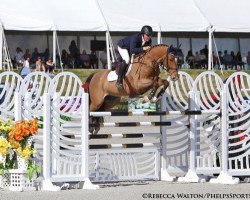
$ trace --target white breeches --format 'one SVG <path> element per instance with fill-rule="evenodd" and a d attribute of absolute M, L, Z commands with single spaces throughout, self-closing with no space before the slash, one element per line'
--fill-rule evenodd
<path fill-rule="evenodd" d="M 126 63 L 127 64 L 129 64 L 130 58 L 129 54 L 127 49 L 123 49 L 118 46 L 118 50 L 122 58 Z"/>

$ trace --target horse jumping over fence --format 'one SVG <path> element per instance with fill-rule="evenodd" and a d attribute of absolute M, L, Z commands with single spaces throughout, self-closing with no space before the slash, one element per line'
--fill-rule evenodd
<path fill-rule="evenodd" d="M 168 86 L 169 82 L 159 77 L 160 71 L 160 67 L 162 67 L 166 70 L 173 81 L 178 80 L 178 70 L 177 63 L 175 57 L 176 57 L 178 48 L 161 44 L 154 46 L 147 51 L 142 53 L 135 57 L 133 61 L 131 70 L 128 75 L 124 79 L 124 89 L 118 90 L 115 84 L 115 81 L 108 81 L 108 75 L 110 72 L 110 70 L 103 70 L 93 74 L 89 76 L 86 82 L 88 85 L 88 90 L 90 97 L 90 111 L 104 111 L 109 109 L 119 103 L 122 96 L 128 96 L 132 97 L 144 94 L 146 92 L 151 89 L 152 90 L 146 99 L 149 100 L 156 100 L 161 96 Z M 157 89 L 161 86 L 163 86 L 160 92 L 156 95 Z"/>

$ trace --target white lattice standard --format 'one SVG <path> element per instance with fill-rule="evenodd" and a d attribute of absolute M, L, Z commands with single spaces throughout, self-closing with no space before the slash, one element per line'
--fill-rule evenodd
<path fill-rule="evenodd" d="M 102 181 L 115 181 L 134 180 L 159 179 L 159 168 L 158 164 L 159 160 L 159 152 L 155 147 L 150 149 L 123 149 L 117 150 L 113 149 L 99 150 L 91 151 L 90 156 L 90 163 L 89 167 L 90 173 L 90 180 L 99 182 Z"/>
<path fill-rule="evenodd" d="M 249 176 L 250 174 L 250 154 L 249 150 L 250 146 L 250 78 L 249 74 L 242 72 L 237 72 L 230 76 L 226 82 L 226 86 L 228 97 L 228 130 L 227 134 L 228 138 L 228 166 L 229 174 L 234 176 L 240 174 L 240 175 Z"/>
<path fill-rule="evenodd" d="M 6 188 L 10 187 L 11 183 L 11 180 L 10 173 L 6 173 L 1 175 L 0 176 L 0 188 L 6 189 Z"/>
<path fill-rule="evenodd" d="M 0 73 L 0 83 L 4 83 L 5 84 L 0 86 L 2 86 L 0 90 L 0 110 L 1 116 L 0 114 L 0 119 L 3 120 L 8 119 L 6 118 L 13 119 L 14 117 L 14 111 L 15 107 L 21 106 L 15 103 L 14 93 L 19 91 L 22 79 L 17 73 L 11 72 L 2 72 L 4 73 Z"/>
<path fill-rule="evenodd" d="M 162 134 L 163 139 L 162 146 L 162 162 L 163 168 L 168 171 L 172 174 L 176 176 L 184 175 L 188 171 L 189 157 L 189 129 L 188 127 L 189 123 L 189 119 L 188 115 L 176 114 L 172 114 L 160 117 L 162 120 L 166 120 L 171 122 L 171 126 L 167 127 L 162 127 Z M 164 94 L 162 102 L 162 109 L 171 112 L 180 111 L 184 111 L 189 109 L 189 93 L 193 86 L 193 80 L 190 75 L 185 72 L 179 71 L 179 80 L 174 82 L 169 80 L 170 84 L 166 91 L 166 94 Z"/>

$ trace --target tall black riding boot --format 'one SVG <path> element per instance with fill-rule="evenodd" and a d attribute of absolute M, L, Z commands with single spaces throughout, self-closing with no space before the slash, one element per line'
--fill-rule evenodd
<path fill-rule="evenodd" d="M 127 65 L 125 61 L 122 61 L 122 62 L 119 68 L 118 77 L 116 84 L 116 86 L 119 90 L 123 89 L 123 80 L 125 73 Z"/>

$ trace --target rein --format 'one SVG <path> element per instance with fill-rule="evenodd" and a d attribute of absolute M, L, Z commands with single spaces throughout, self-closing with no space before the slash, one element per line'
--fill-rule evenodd
<path fill-rule="evenodd" d="M 161 62 L 164 63 L 165 59 L 166 61 L 166 65 L 167 66 L 163 65 L 163 69 L 171 75 L 175 72 L 173 71 L 171 73 L 168 71 L 173 70 L 175 70 L 169 67 L 169 65 L 168 56 L 173 53 L 169 52 L 169 46 L 167 49 L 166 55 L 160 63 L 159 61 L 158 63 L 152 56 L 151 54 L 150 56 L 150 50 L 155 47 L 152 47 L 152 48 L 134 57 L 136 58 L 133 59 L 138 58 L 138 61 L 132 63 L 132 64 L 137 63 L 144 65 L 145 65 L 147 64 L 142 61 L 142 60 L 146 55 L 149 56 L 149 57 L 152 61 L 152 65 L 153 66 L 149 65 L 150 68 L 155 69 L 155 67 L 160 65 Z"/>
<path fill-rule="evenodd" d="M 166 58 L 166 65 L 167 66 L 163 65 L 165 70 L 169 73 L 170 77 L 174 72 L 174 69 L 169 67 L 168 57 L 169 55 L 170 54 L 174 55 L 175 58 L 175 55 L 171 53 L 170 52 L 169 54 L 169 49 L 168 47 L 166 56 L 163 60 L 163 63 Z M 173 70 L 171 73 L 168 71 Z"/>

